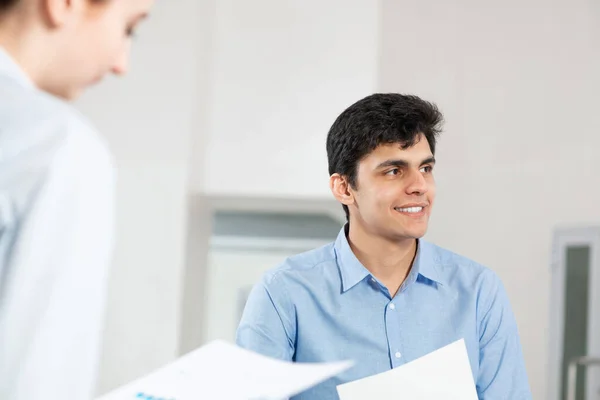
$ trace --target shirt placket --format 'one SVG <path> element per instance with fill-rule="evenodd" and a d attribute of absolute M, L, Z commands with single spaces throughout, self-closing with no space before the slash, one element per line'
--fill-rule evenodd
<path fill-rule="evenodd" d="M 385 321 L 388 344 L 388 349 L 391 368 L 395 368 L 405 363 L 403 355 L 402 338 L 402 331 L 400 321 L 400 317 L 401 305 L 400 296 L 396 296 L 385 306 Z"/>

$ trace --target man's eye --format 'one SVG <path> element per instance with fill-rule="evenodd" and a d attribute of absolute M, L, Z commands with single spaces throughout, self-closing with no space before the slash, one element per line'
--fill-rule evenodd
<path fill-rule="evenodd" d="M 399 169 L 397 168 L 393 168 L 395 169 L 392 169 L 386 172 L 386 175 L 391 176 L 400 174 L 399 173 Z"/>
<path fill-rule="evenodd" d="M 432 172 L 433 168 L 432 166 L 425 166 L 421 168 L 421 172 L 428 173 Z"/>

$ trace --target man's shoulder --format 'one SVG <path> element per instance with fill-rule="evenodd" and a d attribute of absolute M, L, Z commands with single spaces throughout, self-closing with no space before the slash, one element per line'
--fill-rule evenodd
<path fill-rule="evenodd" d="M 499 278 L 495 272 L 487 266 L 458 252 L 451 250 L 430 242 L 423 241 L 423 245 L 429 253 L 436 268 L 446 282 L 462 285 L 476 286 L 490 284 L 499 284 Z"/>
<path fill-rule="evenodd" d="M 264 284 L 269 285 L 278 282 L 304 277 L 309 278 L 320 274 L 322 268 L 329 266 L 335 262 L 334 242 L 332 242 L 310 250 L 286 257 L 277 265 L 266 272 L 263 276 L 263 280 Z"/>

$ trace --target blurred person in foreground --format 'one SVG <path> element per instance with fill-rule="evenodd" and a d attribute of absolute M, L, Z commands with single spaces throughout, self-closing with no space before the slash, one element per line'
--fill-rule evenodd
<path fill-rule="evenodd" d="M 151 8 L 153 0 L 0 0 L 0 400 L 85 400 L 93 397 L 99 360 L 105 304 L 107 277 L 112 256 L 114 193 L 115 178 L 112 159 L 107 147 L 90 123 L 69 104 L 87 87 L 99 81 L 108 73 L 126 74 L 132 34 Z"/>
<path fill-rule="evenodd" d="M 299 362 L 321 362 L 351 359 L 357 361 L 354 368 L 299 395 L 296 399 L 338 399 L 336 385 L 386 371 L 403 365 L 464 337 L 478 396 L 483 399 L 532 399 L 516 322 L 503 285 L 495 273 L 473 261 L 423 240 L 435 200 L 435 149 L 443 118 L 436 106 L 417 97 L 397 94 L 374 94 L 357 102 L 340 114 L 329 131 L 327 142 L 331 192 L 344 208 L 348 220 L 333 243 L 286 259 L 280 266 L 267 272 L 251 291 L 237 334 L 237 344 L 268 356 Z"/>

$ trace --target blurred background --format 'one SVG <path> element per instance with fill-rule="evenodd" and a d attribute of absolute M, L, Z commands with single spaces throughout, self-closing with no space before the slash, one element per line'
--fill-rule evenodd
<path fill-rule="evenodd" d="M 374 92 L 414 93 L 438 104 L 448 120 L 437 151 L 438 198 L 427 239 L 478 261 L 497 272 L 505 284 L 517 318 L 534 399 L 562 400 L 567 362 L 576 356 L 600 355 L 600 155 L 600 120 L 596 114 L 600 99 L 600 3 L 586 0 L 455 0 L 302 0 L 180 0 L 158 1 L 150 19 L 138 32 L 129 77 L 105 81 L 79 101 L 78 107 L 88 114 L 109 140 L 119 171 L 118 198 L 118 240 L 111 281 L 99 394 L 140 376 L 213 339 L 232 340 L 248 289 L 264 271 L 277 265 L 283 258 L 333 240 L 344 221 L 342 209 L 330 196 L 324 137 L 337 115 L 355 101 Z M 579 399 L 600 399 L 600 367 L 592 365 L 578 380 Z"/>

